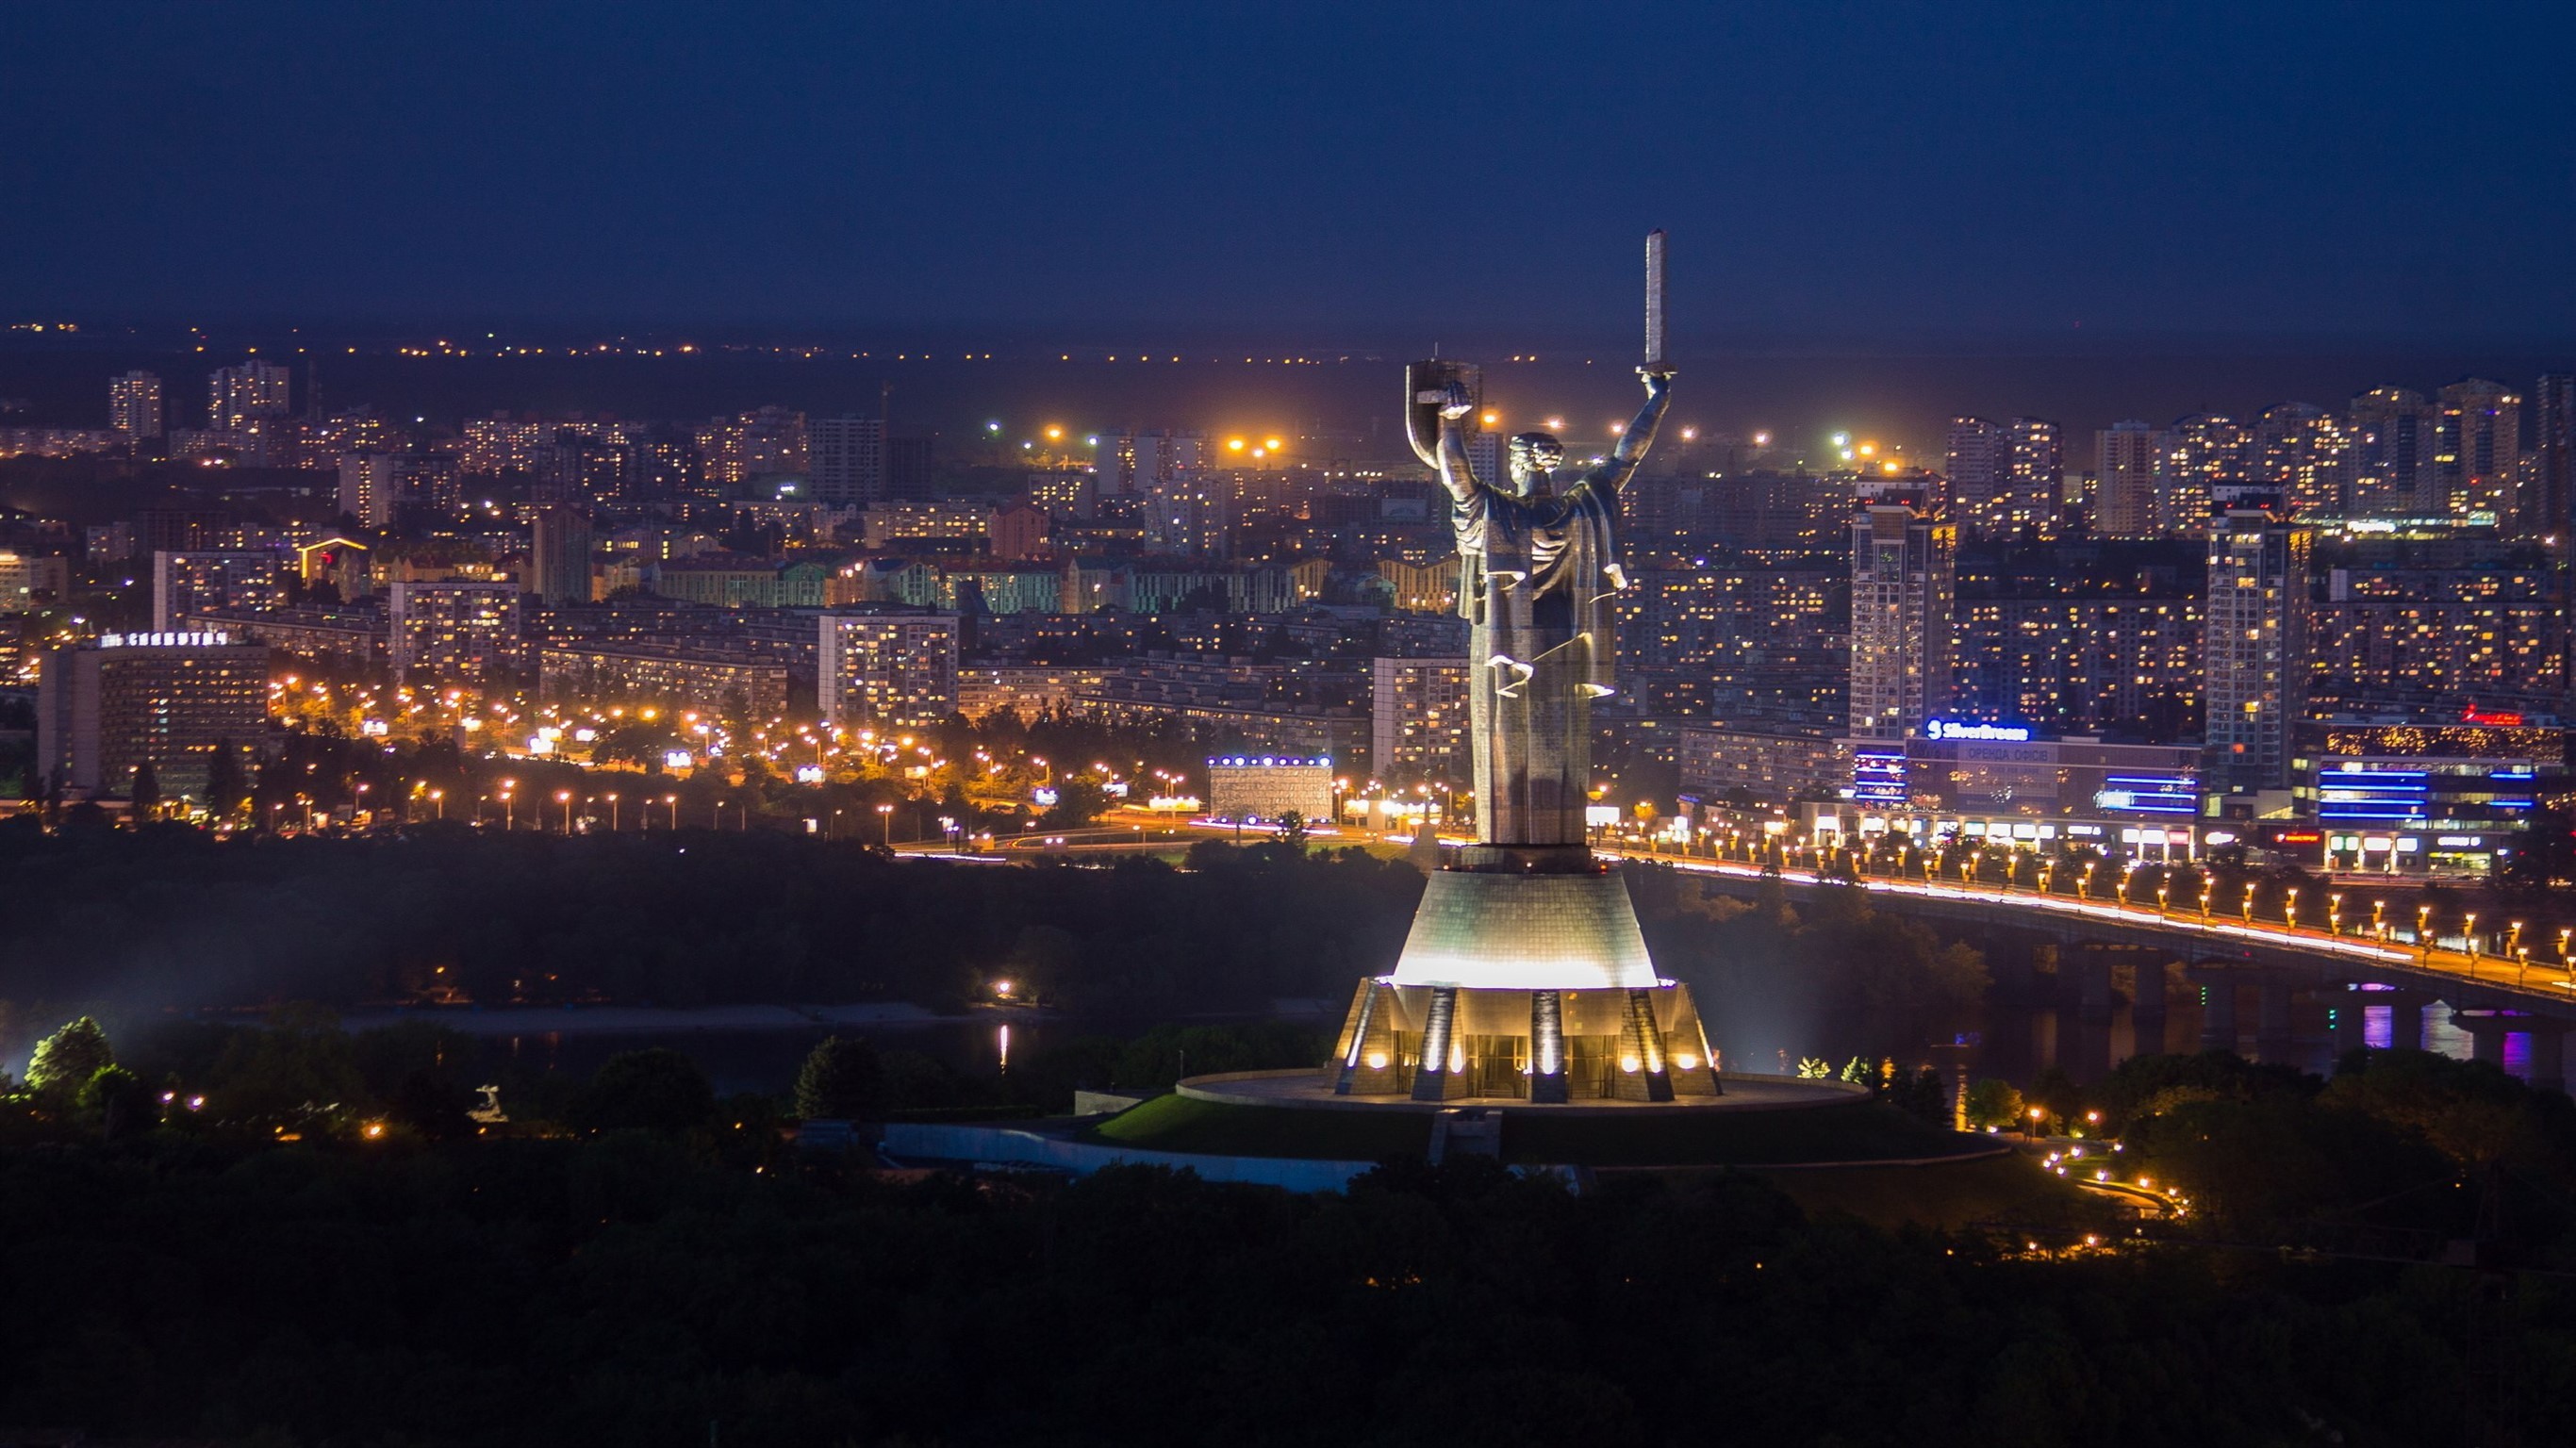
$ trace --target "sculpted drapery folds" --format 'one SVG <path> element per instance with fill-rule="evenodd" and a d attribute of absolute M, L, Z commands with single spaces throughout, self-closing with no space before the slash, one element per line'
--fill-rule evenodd
<path fill-rule="evenodd" d="M 1560 491 L 1555 481 L 1565 459 L 1560 442 L 1546 433 L 1523 433 L 1511 438 L 1507 480 L 1479 479 L 1468 462 L 1464 431 L 1474 400 L 1454 382 L 1442 407 L 1436 458 L 1461 556 L 1460 610 L 1470 623 L 1471 706 L 1480 843 L 1519 846 L 1581 845 L 1585 837 L 1591 701 L 1615 691 L 1612 596 L 1624 586 L 1614 537 L 1618 490 L 1633 476 L 1656 436 L 1669 400 L 1671 369 L 1655 363 L 1640 369 L 1647 398 L 1609 458 Z"/>

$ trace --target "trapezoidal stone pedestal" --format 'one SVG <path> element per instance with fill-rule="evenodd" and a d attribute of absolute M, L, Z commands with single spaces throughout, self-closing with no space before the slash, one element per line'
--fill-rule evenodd
<path fill-rule="evenodd" d="M 1360 982 L 1337 1043 L 1335 1094 L 1434 1101 L 1514 1097 L 1541 1104 L 1593 1099 L 1660 1101 L 1721 1094 L 1717 1065 L 1687 988 L 1656 976 L 1623 881 L 1581 851 L 1481 849 L 1470 849 L 1468 866 L 1434 872 L 1394 974 Z"/>

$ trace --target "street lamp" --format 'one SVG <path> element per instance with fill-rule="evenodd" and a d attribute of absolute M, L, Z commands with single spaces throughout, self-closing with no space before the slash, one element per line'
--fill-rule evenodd
<path fill-rule="evenodd" d="M 2242 915 L 2247 924 L 2251 925 L 2257 888 L 2255 882 L 2249 881 L 2245 887 L 2242 902 Z"/>
<path fill-rule="evenodd" d="M 572 792 L 568 790 L 558 790 L 556 797 L 558 802 L 562 806 L 564 834 L 572 834 L 572 820 L 570 806 Z"/>
<path fill-rule="evenodd" d="M 2210 917 L 2215 885 L 2210 881 L 2204 880 L 2200 894 L 2201 913 L 2205 923 Z"/>
<path fill-rule="evenodd" d="M 499 797 L 505 806 L 505 832 L 514 830 L 515 822 L 514 796 L 506 781 Z"/>
<path fill-rule="evenodd" d="M 2524 928 L 2524 921 L 2514 921 L 2509 923 L 2508 953 L 2516 953 L 2520 951 L 2519 941 Z"/>
<path fill-rule="evenodd" d="M 669 793 L 665 795 L 664 801 L 670 812 L 670 828 L 676 832 L 678 813 L 677 807 L 678 801 L 677 793 Z"/>
<path fill-rule="evenodd" d="M 2476 913 L 2469 913 L 2464 916 L 2464 948 L 2472 963 L 2472 973 L 2474 973 L 2474 965 L 2479 953 L 2477 940 L 2475 935 Z"/>
<path fill-rule="evenodd" d="M 604 797 L 610 803 L 612 812 L 612 833 L 616 833 L 619 828 L 619 802 L 620 796 L 614 792 L 607 792 Z"/>
<path fill-rule="evenodd" d="M 436 810 L 436 816 L 441 822 L 444 818 L 444 809 L 443 805 L 444 795 L 443 789 L 431 789 L 428 793 Z"/>
<path fill-rule="evenodd" d="M 2419 946 L 2428 956 L 2432 948 L 2429 930 L 2429 921 L 2433 907 L 2429 904 L 2420 904 L 2417 910 L 2418 922 L 2416 939 Z"/>
<path fill-rule="evenodd" d="M 2297 926 L 2297 903 L 2299 891 L 2294 887 L 2285 891 L 2284 915 L 2285 927 L 2295 930 Z"/>
<path fill-rule="evenodd" d="M 880 804 L 875 807 L 881 818 L 881 838 L 885 848 L 891 849 L 891 817 L 895 807 L 891 804 Z"/>
<path fill-rule="evenodd" d="M 2343 897 L 2340 891 L 2329 895 L 2329 934 L 2335 936 L 2340 934 L 2339 923 L 2341 902 Z"/>

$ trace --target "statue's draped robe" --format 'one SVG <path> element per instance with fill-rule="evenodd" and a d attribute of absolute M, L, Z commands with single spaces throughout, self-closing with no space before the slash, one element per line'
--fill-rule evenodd
<path fill-rule="evenodd" d="M 1471 625 L 1469 675 L 1480 842 L 1503 845 L 1580 845 L 1585 839 L 1592 699 L 1612 693 L 1615 663 L 1612 597 L 1625 584 L 1617 565 L 1613 524 L 1615 493 L 1598 472 L 1561 494 L 1521 498 L 1475 481 L 1467 499 L 1453 503 L 1452 519 L 1462 558 L 1460 609 Z"/>

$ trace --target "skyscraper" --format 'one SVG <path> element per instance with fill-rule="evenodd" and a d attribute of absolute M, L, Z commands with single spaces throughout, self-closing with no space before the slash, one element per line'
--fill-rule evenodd
<path fill-rule="evenodd" d="M 2455 520 L 2490 520 L 2508 528 L 2514 523 L 2514 492 L 2520 471 L 2521 398 L 2497 382 L 2469 378 L 2442 388 L 2438 395 L 2437 461 L 2444 513 Z"/>
<path fill-rule="evenodd" d="M 2225 493 L 2208 532 L 2204 649 L 2204 788 L 2219 794 L 2288 789 L 2295 730 L 2305 716 L 2311 529 L 2282 519 L 2276 495 L 2247 489 Z"/>
<path fill-rule="evenodd" d="M 1962 416 L 1951 419 L 1945 455 L 1950 510 L 1963 532 L 1972 537 L 1996 536 L 2010 530 L 2011 499 L 2012 435 L 2006 428 L 1983 418 Z"/>
<path fill-rule="evenodd" d="M 884 421 L 879 417 L 847 416 L 809 419 L 807 430 L 810 467 L 809 496 L 816 501 L 838 506 L 874 504 L 888 498 Z"/>
<path fill-rule="evenodd" d="M 2518 528 L 2525 537 L 2555 538 L 2563 552 L 2571 525 L 2570 507 L 2576 506 L 2576 374 L 2551 374 L 2540 377 L 2534 391 L 2535 420 L 2533 488 L 2517 501 Z"/>
<path fill-rule="evenodd" d="M 2093 533 L 2100 538 L 2137 539 L 2156 536 L 2159 527 L 2158 486 L 2162 448 L 2158 432 L 2144 421 L 2128 420 L 2096 433 L 2098 483 L 2093 512 Z"/>
<path fill-rule="evenodd" d="M 2403 388 L 2378 388 L 2355 396 L 2347 409 L 2347 427 L 2352 447 L 2347 507 L 2352 516 L 2376 518 L 2431 517 L 2441 513 L 2438 472 L 2435 463 L 2438 413 L 2419 393 Z"/>
<path fill-rule="evenodd" d="M 1956 535 L 1954 526 L 1931 515 L 1925 497 L 1893 491 L 1860 499 L 1851 523 L 1853 569 L 1848 715 L 1850 736 L 1867 740 L 1901 740 L 1948 707 L 1952 665 L 1952 625 Z"/>
<path fill-rule="evenodd" d="M 163 383 L 157 375 L 143 371 L 131 371 L 111 380 L 109 399 L 110 426 L 130 447 L 161 438 L 165 430 Z"/>

